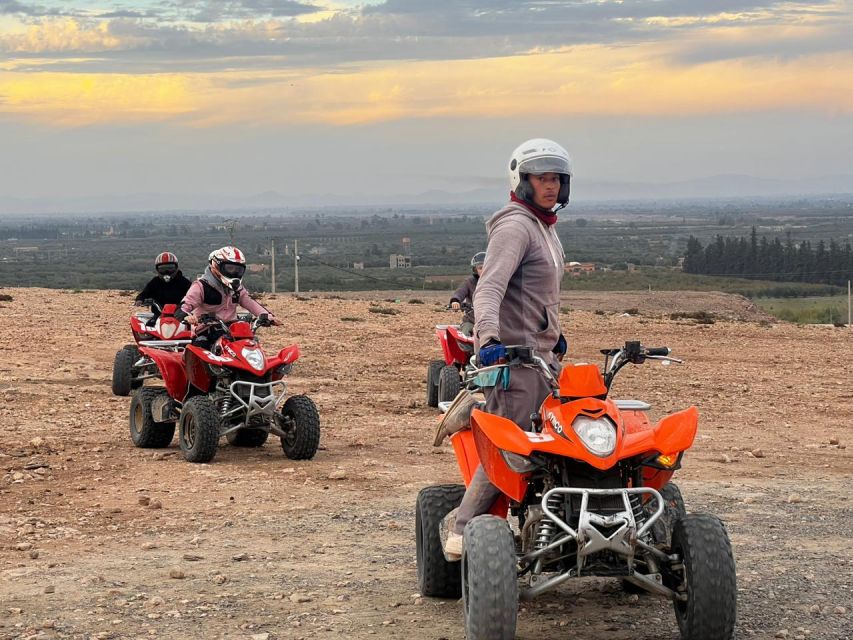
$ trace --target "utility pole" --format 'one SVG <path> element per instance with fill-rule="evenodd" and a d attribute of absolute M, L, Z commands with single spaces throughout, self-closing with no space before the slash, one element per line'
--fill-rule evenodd
<path fill-rule="evenodd" d="M 273 295 L 276 291 L 276 283 L 275 260 L 275 243 L 273 239 L 271 242 L 271 292 Z"/>
<path fill-rule="evenodd" d="M 298 265 L 299 261 L 298 248 L 298 241 L 294 239 L 294 275 L 295 279 L 294 286 L 294 293 L 297 294 L 299 293 L 299 278 Z"/>
<path fill-rule="evenodd" d="M 851 322 L 851 282 L 852 281 L 848 280 L 848 330 L 853 326 L 853 322 Z"/>

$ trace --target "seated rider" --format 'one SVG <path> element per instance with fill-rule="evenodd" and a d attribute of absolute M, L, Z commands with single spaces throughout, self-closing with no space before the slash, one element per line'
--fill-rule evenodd
<path fill-rule="evenodd" d="M 170 252 L 162 252 L 155 258 L 155 271 L 157 275 L 149 281 L 135 299 L 136 306 L 144 305 L 146 300 L 152 300 L 157 306 L 152 305 L 153 317 L 146 323 L 149 327 L 154 325 L 161 312 L 162 307 L 168 304 L 179 305 L 192 284 L 182 273 L 179 269 L 177 256 Z"/>
<path fill-rule="evenodd" d="M 225 246 L 210 253 L 208 266 L 203 274 L 190 287 L 181 304 L 181 308 L 176 314 L 177 318 L 191 325 L 199 324 L 203 316 L 211 314 L 226 324 L 237 320 L 237 307 L 240 306 L 256 316 L 267 314 L 272 324 L 279 324 L 272 313 L 252 298 L 242 284 L 242 278 L 246 269 L 246 261 L 243 252 L 233 246 Z M 197 329 L 194 344 L 209 350 L 223 333 L 220 327 L 211 325 Z"/>
<path fill-rule="evenodd" d="M 462 321 L 460 325 L 460 331 L 467 336 L 472 336 L 475 321 L 473 307 L 473 299 L 478 280 L 482 272 L 486 254 L 485 252 L 478 252 L 471 258 L 472 275 L 468 277 L 456 291 L 450 299 L 450 306 L 453 310 L 457 311 L 461 309 L 462 304 L 467 304 L 468 306 L 464 313 Z"/>

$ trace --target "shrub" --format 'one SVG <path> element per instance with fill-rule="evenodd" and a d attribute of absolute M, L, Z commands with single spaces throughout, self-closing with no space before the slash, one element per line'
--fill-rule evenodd
<path fill-rule="evenodd" d="M 345 316 L 340 318 L 341 321 L 346 322 L 362 322 L 363 320 L 362 318 L 349 316 Z"/>
<path fill-rule="evenodd" d="M 386 315 L 396 315 L 401 313 L 399 310 L 391 308 L 384 307 L 380 307 L 372 307 L 368 309 L 369 312 L 374 313 Z"/>
<path fill-rule="evenodd" d="M 671 320 L 688 319 L 693 319 L 699 324 L 714 324 L 715 320 L 713 314 L 703 310 L 704 311 L 682 312 L 676 312 L 669 315 Z"/>
<path fill-rule="evenodd" d="M 638 308 L 631 308 L 625 310 L 624 313 L 633 316 L 639 315 L 639 313 L 640 313 Z"/>
<path fill-rule="evenodd" d="M 410 304 L 425 304 L 423 300 L 415 298 L 411 299 L 409 299 L 408 302 Z"/>
<path fill-rule="evenodd" d="M 0 294 L 0 301 L 2 301 L 9 302 L 13 300 L 12 296 L 8 294 Z"/>

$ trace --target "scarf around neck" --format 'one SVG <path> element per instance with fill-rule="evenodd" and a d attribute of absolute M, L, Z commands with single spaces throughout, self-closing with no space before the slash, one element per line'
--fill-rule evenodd
<path fill-rule="evenodd" d="M 510 198 L 512 202 L 522 205 L 544 224 L 548 226 L 554 225 L 557 221 L 558 217 L 555 212 L 541 208 L 534 204 L 520 198 L 513 192 L 510 193 Z"/>

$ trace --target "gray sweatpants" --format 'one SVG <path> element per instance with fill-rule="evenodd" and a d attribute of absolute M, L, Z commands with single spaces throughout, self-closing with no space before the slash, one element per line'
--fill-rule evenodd
<path fill-rule="evenodd" d="M 531 430 L 531 414 L 538 411 L 541 404 L 551 390 L 539 370 L 518 367 L 511 370 L 509 387 L 505 389 L 501 386 L 485 389 L 487 412 L 509 418 L 525 430 Z M 474 517 L 487 513 L 501 493 L 489 480 L 481 464 L 475 473 L 459 507 L 454 528 L 455 533 L 462 534 L 465 526 Z"/>

